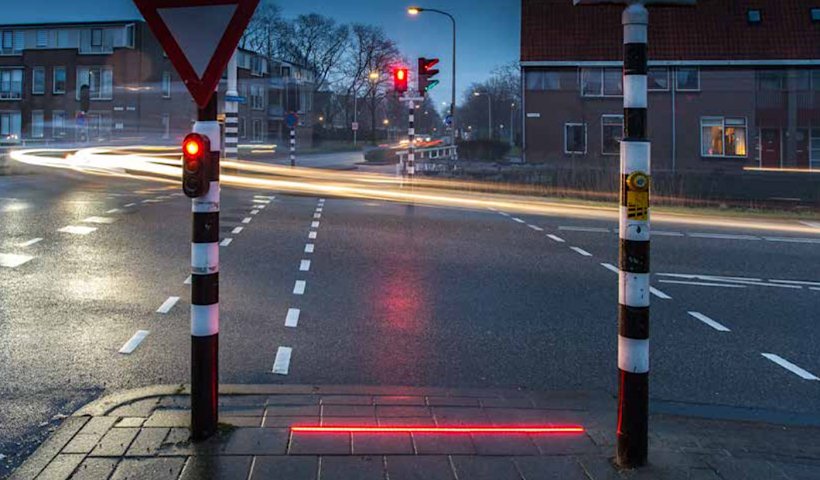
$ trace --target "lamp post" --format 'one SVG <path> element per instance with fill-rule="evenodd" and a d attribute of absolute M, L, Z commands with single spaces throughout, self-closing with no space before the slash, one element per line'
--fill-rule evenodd
<path fill-rule="evenodd" d="M 480 92 L 476 91 L 473 95 L 477 97 L 480 96 L 487 96 L 488 100 L 489 119 L 488 124 L 489 129 L 488 132 L 488 140 L 492 140 L 493 136 L 493 132 L 492 109 L 492 95 L 487 92 Z"/>
<path fill-rule="evenodd" d="M 368 78 L 371 84 L 371 140 L 373 144 L 377 144 L 376 133 L 376 90 L 378 86 L 378 82 L 380 78 L 380 75 L 378 71 L 371 71 L 368 76 Z"/>
<path fill-rule="evenodd" d="M 424 8 L 416 6 L 412 6 L 407 9 L 408 14 L 415 16 L 423 12 L 428 12 L 435 13 L 446 16 L 451 20 L 453 37 L 452 40 L 452 77 L 451 100 L 450 106 L 451 126 L 451 144 L 455 145 L 457 127 L 456 122 L 455 108 L 456 100 L 456 30 L 456 20 L 451 14 L 441 10 L 435 9 Z"/>
<path fill-rule="evenodd" d="M 510 134 L 510 143 L 511 147 L 515 147 L 514 126 L 514 116 L 516 105 L 517 104 L 513 103 L 511 105 L 510 119 L 511 118 L 510 122 L 510 126 L 509 130 Z"/>
<path fill-rule="evenodd" d="M 645 465 L 648 457 L 649 363 L 650 248 L 650 144 L 647 131 L 648 13 L 645 5 L 694 5 L 696 0 L 573 0 L 575 5 L 589 5 L 618 3 L 627 5 L 622 15 L 623 33 L 623 68 L 624 124 L 623 140 L 620 145 L 620 194 L 618 353 L 619 379 L 616 462 L 623 467 L 636 467 Z"/>

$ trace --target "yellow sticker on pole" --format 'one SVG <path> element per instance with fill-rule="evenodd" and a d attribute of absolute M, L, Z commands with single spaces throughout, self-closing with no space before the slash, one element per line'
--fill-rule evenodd
<path fill-rule="evenodd" d="M 626 194 L 627 217 L 630 220 L 643 221 L 648 221 L 649 213 L 649 176 L 642 172 L 634 172 L 627 177 L 626 184 L 627 196 Z"/>

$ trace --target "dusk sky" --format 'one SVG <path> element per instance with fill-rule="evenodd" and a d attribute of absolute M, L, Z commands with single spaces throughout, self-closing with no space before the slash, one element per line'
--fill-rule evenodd
<path fill-rule="evenodd" d="M 449 20 L 443 16 L 431 13 L 409 18 L 405 9 L 415 0 L 353 0 L 345 2 L 334 0 L 304 0 L 288 2 L 277 0 L 286 17 L 313 12 L 331 16 L 344 23 L 368 23 L 383 26 L 390 36 L 398 41 L 403 54 L 411 59 L 421 56 L 441 58 L 441 85 L 433 92 L 437 102 L 448 101 L 450 95 L 451 29 Z M 425 0 L 420 6 L 445 10 L 454 15 L 458 23 L 458 94 L 459 100 L 470 84 L 484 79 L 493 68 L 518 59 L 520 8 L 520 0 Z M 130 0 L 73 0 L 69 2 L 62 0 L 33 0 L 16 3 L 4 12 L 2 24 L 102 20 L 117 20 L 140 17 Z"/>

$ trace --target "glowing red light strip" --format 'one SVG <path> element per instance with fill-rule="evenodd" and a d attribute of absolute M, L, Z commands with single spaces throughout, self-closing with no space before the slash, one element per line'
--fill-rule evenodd
<path fill-rule="evenodd" d="M 436 427 L 414 426 L 383 426 L 377 427 L 355 426 L 295 426 L 291 427 L 292 432 L 315 433 L 439 433 L 443 434 L 454 433 L 510 434 L 547 434 L 570 433 L 584 433 L 585 429 L 581 426 L 570 425 L 570 426 L 519 427 L 515 426 L 511 427 Z"/>

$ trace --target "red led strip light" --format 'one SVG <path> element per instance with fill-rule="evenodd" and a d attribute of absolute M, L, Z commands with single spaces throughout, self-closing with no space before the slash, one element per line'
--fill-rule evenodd
<path fill-rule="evenodd" d="M 295 426 L 291 427 L 292 432 L 309 433 L 435 433 L 442 434 L 457 433 L 472 434 L 539 434 L 584 433 L 585 429 L 581 426 L 570 425 L 566 426 L 521 427 L 517 426 L 509 427 L 436 427 L 414 426 L 383 426 L 377 427 L 355 426 Z"/>

